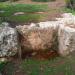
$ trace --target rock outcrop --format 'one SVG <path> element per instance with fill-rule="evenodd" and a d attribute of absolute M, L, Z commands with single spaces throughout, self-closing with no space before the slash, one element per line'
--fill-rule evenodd
<path fill-rule="evenodd" d="M 28 26 L 29 25 L 20 26 L 16 27 L 18 31 L 19 32 L 21 37 L 20 39 L 21 47 L 23 47 L 24 50 L 29 50 L 27 49 L 32 50 L 47 50 L 47 49 L 49 50 L 54 48 L 55 47 L 54 51 L 56 49 L 58 53 L 62 56 L 65 56 L 69 54 L 70 52 L 75 51 L 75 38 L 74 40 L 75 34 L 75 16 L 70 13 L 66 13 L 62 15 L 62 18 L 56 18 L 57 21 L 53 21 L 41 22 L 36 24 L 32 23 L 32 24 Z"/>
<path fill-rule="evenodd" d="M 65 13 L 67 14 L 63 14 L 63 18 L 60 19 L 64 21 L 63 22 L 64 24 L 59 26 L 58 35 L 59 49 L 59 51 L 58 51 L 60 55 L 65 56 L 69 54 L 74 51 L 75 51 L 75 16 L 70 13 L 69 14 Z M 60 22 L 61 22 L 61 21 L 60 20 Z"/>
<path fill-rule="evenodd" d="M 19 44 L 18 45 L 17 30 L 18 32 L 20 36 L 19 35 L 19 40 L 21 47 L 24 51 L 30 51 L 34 50 L 32 51 L 47 50 L 57 50 L 57 51 L 61 56 L 65 56 L 69 54 L 74 51 L 75 51 L 75 16 L 70 13 L 66 13 L 62 15 L 62 18 L 56 18 L 57 21 L 50 21 L 37 23 L 33 23 L 29 25 L 27 25 L 21 26 L 21 25 L 16 27 L 16 29 L 14 28 L 9 27 L 7 23 L 3 23 L 0 27 L 0 57 L 10 56 L 14 56 L 18 51 L 17 52 L 18 48 Z M 21 51 L 21 49 L 19 52 L 20 55 Z"/>
<path fill-rule="evenodd" d="M 56 29 L 55 30 L 53 26 L 48 27 L 47 25 L 49 25 L 49 23 L 48 22 L 44 23 L 42 22 L 42 23 L 38 23 L 38 24 L 32 24 L 29 26 L 24 25 L 24 26 L 18 26 L 18 27 L 16 27 L 20 34 L 20 35 L 21 38 L 20 39 L 21 41 L 20 41 L 21 47 L 23 47 L 24 50 L 34 50 L 34 51 L 38 51 L 38 50 L 50 50 L 51 47 L 52 47 L 53 43 L 56 36 L 53 35 L 56 33 Z M 47 23 L 47 24 L 46 24 Z M 42 24 L 42 25 L 41 24 Z M 44 24 L 44 25 L 43 25 Z M 44 26 L 45 26 L 45 27 Z M 47 27 L 46 26 L 47 26 Z"/>
<path fill-rule="evenodd" d="M 58 39 L 59 41 L 59 53 L 64 56 L 69 54 L 73 51 L 75 51 L 75 29 L 73 28 L 68 27 L 64 27 L 64 28 L 60 30 Z"/>
<path fill-rule="evenodd" d="M 18 42 L 17 35 L 17 31 L 15 29 L 8 26 L 8 23 L 2 23 L 2 25 L 0 27 L 0 57 L 6 57 L 13 56 L 17 53 L 18 47 Z"/>

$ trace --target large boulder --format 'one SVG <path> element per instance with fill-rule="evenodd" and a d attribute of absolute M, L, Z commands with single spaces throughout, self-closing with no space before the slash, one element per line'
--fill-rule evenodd
<path fill-rule="evenodd" d="M 66 13 L 62 15 L 62 18 L 57 18 L 56 17 L 57 21 L 52 21 L 42 22 L 35 24 L 33 23 L 29 25 L 20 26 L 22 25 L 16 27 L 20 35 L 20 43 L 22 50 L 27 51 L 32 50 L 36 51 L 43 50 L 57 50 L 57 51 L 61 56 L 65 56 L 69 54 L 71 54 L 69 53 L 75 51 L 75 37 L 74 39 L 75 35 L 75 16 L 70 13 Z"/>
<path fill-rule="evenodd" d="M 0 57 L 6 57 L 13 56 L 17 53 L 18 45 L 17 32 L 15 29 L 8 26 L 8 23 L 2 23 L 2 25 L 0 27 Z"/>
<path fill-rule="evenodd" d="M 27 50 L 32 50 L 36 51 L 41 50 L 50 50 L 54 44 L 54 43 L 56 39 L 55 39 L 57 35 L 56 36 L 57 32 L 56 28 L 57 26 L 52 22 L 41 22 L 37 24 L 32 24 L 28 26 L 26 25 L 22 26 L 18 26 L 16 27 L 18 31 L 20 34 L 20 42 L 22 49 Z"/>
<path fill-rule="evenodd" d="M 62 15 L 64 17 L 59 20 L 59 21 L 64 23 L 61 25 L 59 25 L 58 34 L 59 50 L 60 51 L 58 51 L 61 56 L 65 56 L 70 54 L 71 52 L 75 51 L 75 16 L 70 13 L 66 13 Z"/>
<path fill-rule="evenodd" d="M 75 29 L 74 28 L 66 27 L 62 27 L 64 28 L 60 29 L 59 34 L 59 38 L 58 36 L 59 42 L 59 54 L 63 56 L 65 56 L 69 54 L 74 51 L 75 51 Z"/>

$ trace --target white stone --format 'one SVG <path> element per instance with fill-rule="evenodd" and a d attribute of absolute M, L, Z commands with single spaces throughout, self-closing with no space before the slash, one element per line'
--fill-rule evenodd
<path fill-rule="evenodd" d="M 42 28 L 50 28 L 48 27 L 52 28 L 51 27 L 55 29 L 59 26 L 59 22 L 57 21 L 45 21 L 47 22 L 42 22 L 38 23 L 41 29 Z"/>
<path fill-rule="evenodd" d="M 70 18 L 75 16 L 71 14 L 73 13 L 65 13 L 61 15 L 63 18 Z"/>
<path fill-rule="evenodd" d="M 8 23 L 2 23 L 2 25 L 1 25 L 2 27 L 0 27 L 0 57 L 11 56 L 15 55 L 17 53 L 17 50 L 18 50 L 18 38 L 17 38 L 17 32 L 16 29 L 12 28 L 8 26 Z M 3 26 L 2 25 L 3 25 Z"/>
<path fill-rule="evenodd" d="M 24 15 L 26 13 L 22 12 L 17 12 L 13 14 L 16 16 L 19 15 Z"/>
<path fill-rule="evenodd" d="M 60 26 L 59 34 L 58 34 L 59 48 L 59 54 L 63 56 L 65 56 L 69 54 L 71 53 L 69 52 L 75 51 L 75 29 L 73 28 L 67 27 L 63 27 L 61 28 Z"/>
<path fill-rule="evenodd" d="M 64 23 L 66 25 L 71 24 L 75 24 L 75 17 L 71 18 L 57 18 L 55 19 L 61 22 L 59 23 Z"/>
<path fill-rule="evenodd" d="M 28 28 L 30 29 L 37 26 L 36 25 L 35 23 L 31 23 L 29 27 Z"/>

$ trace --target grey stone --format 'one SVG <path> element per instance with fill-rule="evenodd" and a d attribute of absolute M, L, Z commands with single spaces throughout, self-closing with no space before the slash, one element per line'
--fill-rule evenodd
<path fill-rule="evenodd" d="M 12 28 L 7 25 L 9 24 L 5 22 L 4 24 L 3 22 L 0 28 L 0 57 L 9 56 L 14 56 L 17 52 L 18 48 L 18 44 L 17 33 L 16 29 Z"/>

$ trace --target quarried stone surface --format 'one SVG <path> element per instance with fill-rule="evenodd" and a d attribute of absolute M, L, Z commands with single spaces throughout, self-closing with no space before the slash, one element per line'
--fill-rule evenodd
<path fill-rule="evenodd" d="M 20 37 L 21 42 L 20 40 L 21 46 L 21 48 L 22 46 L 24 50 L 32 50 L 36 51 L 41 50 L 50 50 L 51 46 L 52 47 L 54 40 L 56 36 L 53 35 L 56 34 L 56 29 L 51 25 L 52 24 L 48 25 L 49 23 L 48 22 L 44 23 L 46 22 L 42 22 L 38 24 L 32 24 L 29 26 L 23 25 L 25 26 L 20 26 L 16 27 L 19 33 L 20 33 L 20 35 L 21 39 Z"/>
<path fill-rule="evenodd" d="M 74 51 L 75 51 L 75 29 L 73 28 L 67 27 L 63 27 L 61 28 L 60 26 L 60 30 L 58 34 L 59 48 L 59 54 L 63 56 L 65 56 L 69 54 Z"/>
<path fill-rule="evenodd" d="M 73 13 L 64 13 L 62 16 L 62 18 L 56 18 L 57 21 L 50 21 L 42 22 L 35 24 L 37 23 L 32 23 L 32 24 L 28 26 L 29 25 L 20 26 L 16 27 L 18 31 L 20 34 L 20 39 L 21 47 L 25 48 L 23 49 L 26 50 L 47 50 L 45 49 L 51 50 L 52 48 L 52 51 L 54 47 L 61 56 L 65 56 L 69 54 L 71 54 L 69 53 L 75 51 L 75 37 L 74 39 L 75 35 L 75 16 L 73 15 L 71 14 Z M 58 48 L 60 49 L 57 49 Z"/>

